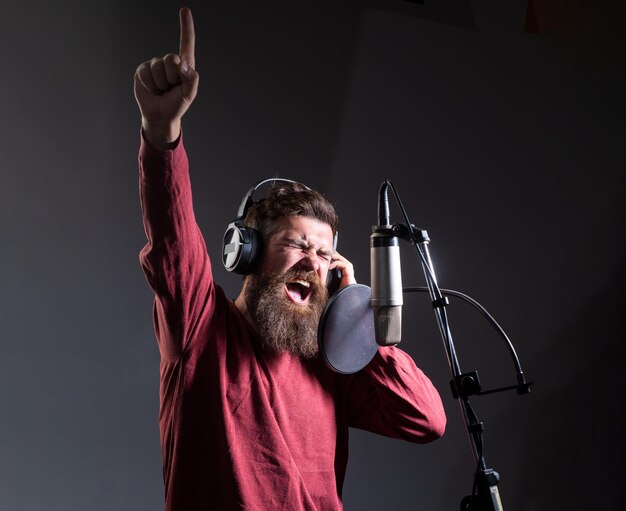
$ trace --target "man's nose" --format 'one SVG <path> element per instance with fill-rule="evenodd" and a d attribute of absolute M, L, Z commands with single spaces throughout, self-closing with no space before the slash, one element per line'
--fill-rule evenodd
<path fill-rule="evenodd" d="M 304 253 L 303 257 L 300 262 L 300 264 L 304 269 L 312 271 L 318 272 L 321 266 L 319 258 L 313 251 L 308 251 Z"/>

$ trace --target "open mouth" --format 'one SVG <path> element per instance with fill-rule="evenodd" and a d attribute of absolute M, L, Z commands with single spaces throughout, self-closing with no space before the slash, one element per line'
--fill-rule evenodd
<path fill-rule="evenodd" d="M 311 294 L 312 289 L 311 287 L 311 283 L 305 280 L 299 279 L 293 281 L 287 282 L 285 285 L 287 295 L 293 303 L 303 305 L 307 303 Z"/>

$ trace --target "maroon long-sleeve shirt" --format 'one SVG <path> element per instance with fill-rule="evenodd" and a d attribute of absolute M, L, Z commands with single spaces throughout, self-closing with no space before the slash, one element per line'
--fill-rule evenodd
<path fill-rule="evenodd" d="M 257 334 L 213 280 L 211 264 L 193 212 L 187 157 L 181 142 L 172 150 L 158 151 L 142 140 L 139 156 L 141 197 L 144 223 L 148 241 L 139 258 L 155 295 L 154 323 L 161 356 L 160 373 L 160 412 L 159 419 L 164 475 L 166 511 L 246 510 L 250 511 L 342 510 L 341 493 L 348 455 L 348 427 L 355 427 L 421 444 L 443 435 L 445 416 L 438 392 L 407 354 L 396 348 L 382 348 L 366 368 L 353 375 L 339 375 L 328 370 L 320 359 L 303 360 L 288 354 L 271 353 L 260 348 Z"/>

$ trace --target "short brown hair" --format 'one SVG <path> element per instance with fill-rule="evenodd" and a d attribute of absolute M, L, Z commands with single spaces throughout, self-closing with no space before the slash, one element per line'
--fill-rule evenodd
<path fill-rule="evenodd" d="M 326 197 L 320 193 L 307 187 L 300 183 L 277 183 L 270 190 L 266 198 L 262 199 L 251 206 L 246 215 L 244 221 L 245 225 L 256 229 L 261 232 L 263 239 L 267 240 L 279 230 L 281 218 L 295 216 L 309 217 L 328 224 L 331 228 L 334 236 L 338 227 L 338 217 L 334 207 Z"/>

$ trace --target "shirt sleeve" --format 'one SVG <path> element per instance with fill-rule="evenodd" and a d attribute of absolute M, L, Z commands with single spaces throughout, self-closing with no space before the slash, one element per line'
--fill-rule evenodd
<path fill-rule="evenodd" d="M 162 359 L 172 361 L 180 357 L 188 344 L 201 315 L 212 313 L 214 289 L 211 267 L 205 244 L 194 216 L 188 161 L 181 137 L 173 148 L 162 151 L 153 147 L 142 137 L 139 155 L 139 179 L 141 204 L 144 227 L 148 241 L 140 254 L 140 261 L 147 279 L 155 294 L 154 319 L 156 334 Z"/>
<path fill-rule="evenodd" d="M 415 443 L 426 443 L 441 437 L 445 431 L 446 417 L 442 402 L 438 392 L 426 375 L 418 368 L 408 354 L 396 347 L 381 348 L 366 368 L 351 376 L 347 377 L 344 397 L 349 426 L 354 427 L 390 437 L 403 439 Z"/>

